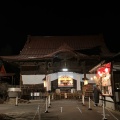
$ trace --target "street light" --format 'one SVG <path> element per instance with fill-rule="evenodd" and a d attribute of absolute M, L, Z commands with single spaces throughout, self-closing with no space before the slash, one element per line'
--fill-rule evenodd
<path fill-rule="evenodd" d="M 66 65 L 66 61 L 65 59 L 65 64 L 63 69 L 61 70 L 65 72 L 69 70 L 67 69 Z"/>

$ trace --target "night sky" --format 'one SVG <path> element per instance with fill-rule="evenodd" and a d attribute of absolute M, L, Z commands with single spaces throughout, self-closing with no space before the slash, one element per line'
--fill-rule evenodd
<path fill-rule="evenodd" d="M 2 4 L 1 5 L 2 7 L 1 12 L 2 10 L 1 16 L 1 20 L 0 25 L 1 23 L 0 31 L 1 29 L 0 48 L 0 55 L 12 55 L 19 54 L 20 51 L 23 47 L 27 39 L 27 35 L 59 35 L 82 35 L 97 34 L 102 33 L 104 36 L 105 41 L 108 47 L 112 52 L 116 52 L 116 53 L 120 51 L 120 48 L 118 43 L 120 40 L 120 16 L 119 7 L 118 5 L 108 4 L 108 2 L 105 6 L 103 3 L 95 4 L 95 3 L 91 5 L 90 4 L 86 5 L 81 3 L 74 5 L 71 3 L 70 5 L 66 4 L 56 3 L 52 4 L 40 3 L 33 3 L 31 2 L 25 3 L 17 1 L 12 2 L 10 1 L 11 2 L 6 2 Z"/>

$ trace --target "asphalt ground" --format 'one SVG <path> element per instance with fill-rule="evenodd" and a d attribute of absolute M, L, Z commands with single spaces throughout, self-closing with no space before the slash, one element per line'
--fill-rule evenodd
<path fill-rule="evenodd" d="M 83 105 L 81 100 L 76 100 L 70 99 L 72 100 L 67 99 L 57 100 L 51 100 L 50 103 L 52 103 L 48 106 L 46 106 L 46 100 L 44 99 L 40 99 L 42 100 L 33 100 L 29 102 L 31 103 L 19 103 L 18 105 L 10 104 L 0 104 L 0 116 L 1 116 L 0 120 L 38 120 L 106 120 L 104 119 L 111 120 L 120 120 L 120 112 L 112 110 L 107 108 L 103 109 L 103 107 L 101 106 L 95 107 L 93 101 L 90 101 L 90 103 L 87 99 L 84 104 L 85 105 Z M 105 110 L 105 112 L 103 111 Z"/>

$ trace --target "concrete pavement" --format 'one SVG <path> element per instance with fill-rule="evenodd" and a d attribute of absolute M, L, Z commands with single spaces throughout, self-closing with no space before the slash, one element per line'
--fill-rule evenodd
<path fill-rule="evenodd" d="M 91 101 L 85 101 L 85 105 L 82 104 L 81 100 L 76 100 L 70 99 L 72 100 L 67 99 L 63 99 L 61 100 L 53 100 L 52 99 L 50 108 L 46 107 L 46 101 L 44 100 L 38 100 L 34 101 L 34 100 L 27 104 L 28 103 L 21 103 L 16 106 L 12 104 L 0 104 L 0 114 L 2 114 L 6 115 L 6 119 L 8 116 L 9 120 L 87 120 L 85 119 L 92 120 L 101 120 L 105 118 L 108 120 L 120 120 L 120 112 L 115 111 L 111 110 L 105 108 L 105 115 L 103 115 L 103 107 L 94 107 L 93 102 Z M 48 113 L 44 111 L 48 110 Z M 88 109 L 91 108 L 91 110 Z M 2 120 L 1 118 L 0 120 Z M 3 120 L 5 120 L 4 118 Z"/>

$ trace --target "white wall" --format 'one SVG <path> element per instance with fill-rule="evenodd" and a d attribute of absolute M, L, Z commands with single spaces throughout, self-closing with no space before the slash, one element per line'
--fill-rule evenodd
<path fill-rule="evenodd" d="M 69 77 L 73 78 L 73 72 L 58 72 L 58 78 L 65 75 L 69 76 Z"/>
<path fill-rule="evenodd" d="M 77 80 L 77 90 L 81 90 L 80 78 L 80 74 L 76 73 L 74 73 L 73 76 L 74 79 Z"/>
<path fill-rule="evenodd" d="M 51 81 L 58 79 L 58 73 L 57 73 L 48 74 L 51 76 Z"/>
<path fill-rule="evenodd" d="M 43 83 L 43 77 L 44 79 L 45 75 L 22 75 L 22 80 L 23 84 L 38 84 Z"/>
<path fill-rule="evenodd" d="M 84 74 L 80 74 L 71 72 L 59 72 L 57 73 L 49 74 L 50 81 L 52 81 L 58 79 L 59 76 L 63 75 L 67 75 L 76 80 L 77 80 L 77 85 L 79 82 L 83 82 L 82 78 L 84 77 Z M 43 83 L 43 77 L 44 79 L 45 75 L 22 75 L 22 78 L 23 84 L 38 84 Z M 92 76 L 93 78 L 94 74 L 86 74 L 86 77 L 90 80 L 87 82 L 92 83 L 94 83 L 93 79 L 92 81 L 91 78 Z M 77 86 L 78 91 L 80 88 L 79 87 L 81 86 Z"/>

